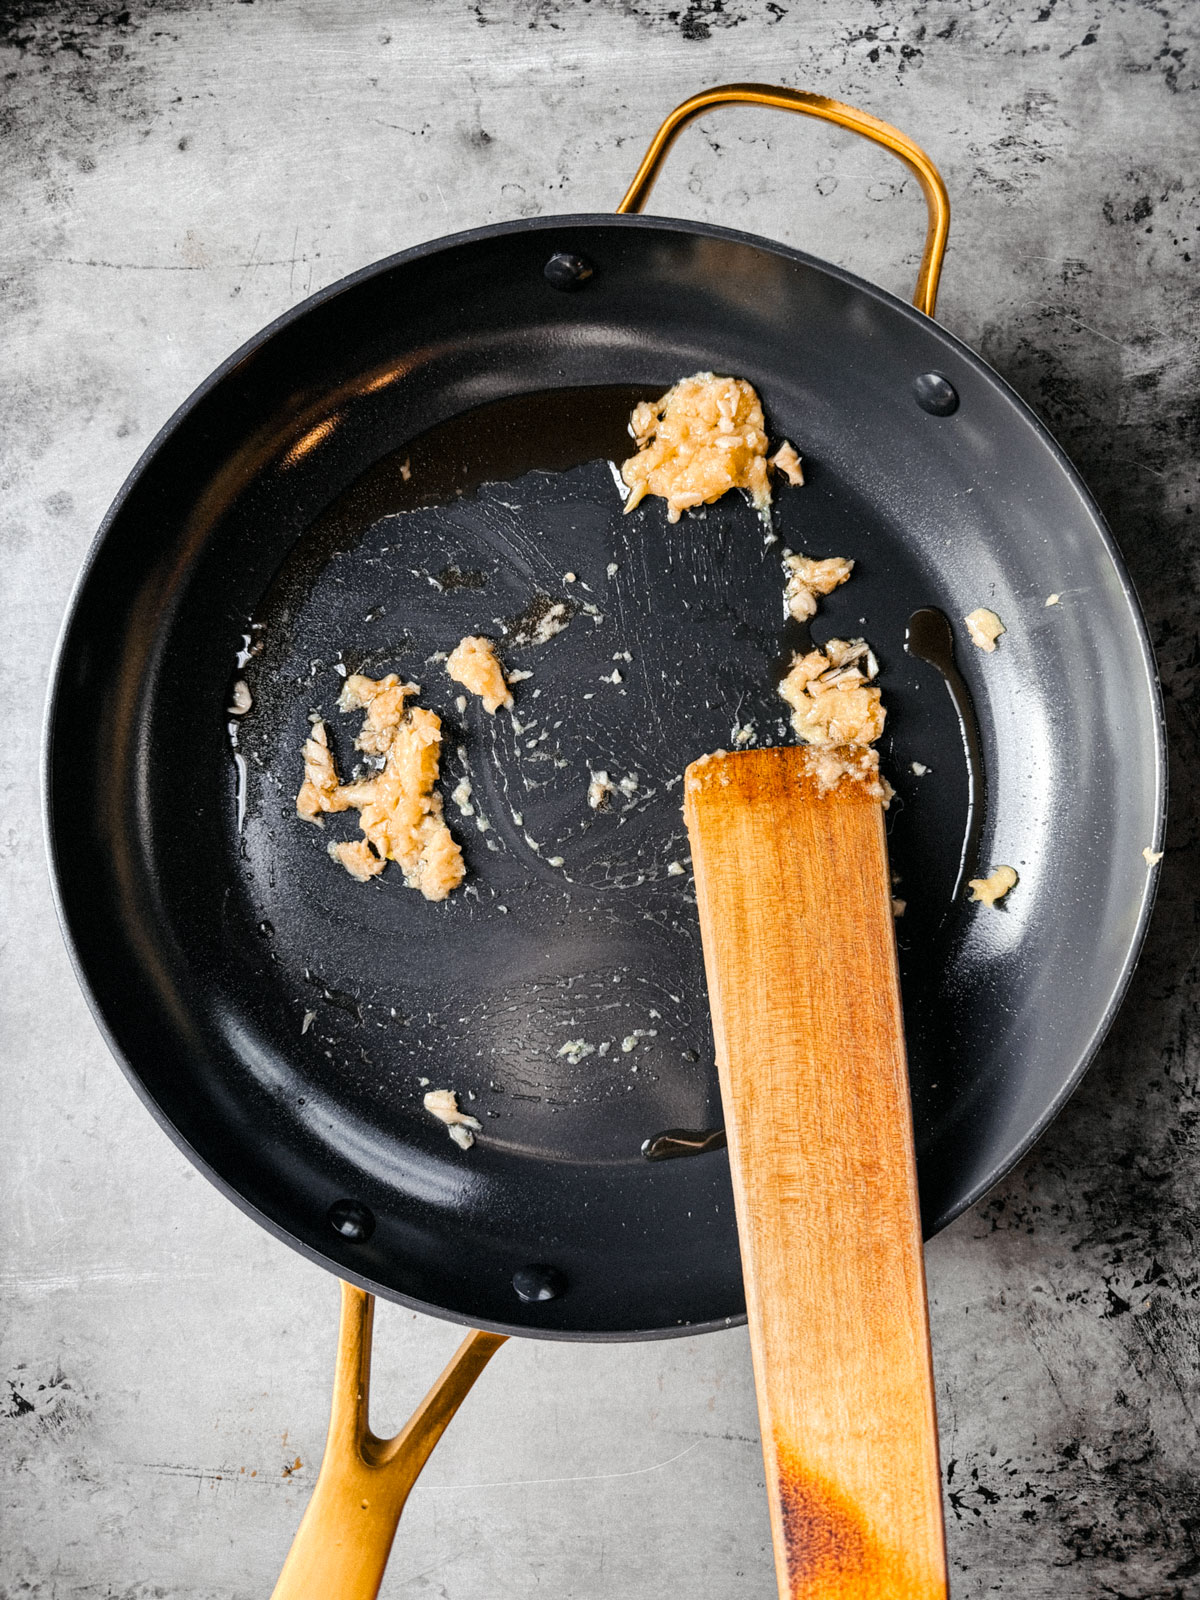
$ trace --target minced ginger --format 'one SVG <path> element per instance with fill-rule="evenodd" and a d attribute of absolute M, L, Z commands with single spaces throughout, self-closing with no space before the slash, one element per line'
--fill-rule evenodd
<path fill-rule="evenodd" d="M 854 565 L 854 560 L 840 557 L 817 559 L 801 555 L 789 554 L 782 559 L 785 573 L 784 610 L 785 616 L 801 623 L 810 619 L 817 613 L 817 596 L 827 596 L 850 578 Z"/>
<path fill-rule="evenodd" d="M 628 514 L 649 494 L 666 499 L 669 522 L 677 522 L 683 509 L 714 502 L 731 489 L 742 488 L 762 515 L 771 505 L 767 432 L 761 404 L 753 386 L 745 380 L 701 372 L 681 380 L 656 401 L 641 402 L 632 413 L 629 428 L 638 445 L 638 453 L 624 462 L 620 475 L 630 491 L 623 508 Z M 785 440 L 772 463 L 794 483 L 804 482 L 798 455 Z"/>
<path fill-rule="evenodd" d="M 297 813 L 306 820 L 320 822 L 322 814 L 358 808 L 364 839 L 351 843 L 330 843 L 329 854 L 360 882 L 377 875 L 389 859 L 400 864 L 407 886 L 419 889 L 427 900 L 440 901 L 462 882 L 465 872 L 461 851 L 443 820 L 442 797 L 433 789 L 439 774 L 441 723 L 435 712 L 405 704 L 419 689 L 391 674 L 378 682 L 356 673 L 347 678 L 338 701 L 340 711 L 364 710 L 365 717 L 354 745 L 367 756 L 383 760 L 382 770 L 370 780 L 341 785 L 323 721 L 315 722 L 304 748 L 305 778 L 296 800 Z"/>
<path fill-rule="evenodd" d="M 491 639 L 481 636 L 466 636 L 447 659 L 445 665 L 448 675 L 482 700 L 486 711 L 493 716 L 500 707 L 511 708 L 514 702 Z"/>

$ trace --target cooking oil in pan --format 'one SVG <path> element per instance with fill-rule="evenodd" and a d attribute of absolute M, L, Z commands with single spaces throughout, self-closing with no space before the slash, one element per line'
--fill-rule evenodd
<path fill-rule="evenodd" d="M 958 901 L 972 872 L 976 869 L 984 810 L 984 769 L 978 723 L 969 690 L 955 662 L 952 626 L 945 613 L 935 607 L 922 607 L 911 615 L 906 626 L 905 649 L 910 655 L 935 667 L 942 675 L 958 718 L 967 778 L 967 814 L 958 871 L 950 905 Z"/>

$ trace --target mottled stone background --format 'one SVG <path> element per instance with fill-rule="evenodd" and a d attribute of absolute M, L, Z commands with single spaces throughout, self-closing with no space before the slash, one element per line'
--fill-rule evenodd
<path fill-rule="evenodd" d="M 1091 1076 L 1030 1160 L 928 1249 L 955 1595 L 1058 1599 L 1200 1596 L 1197 1208 L 1197 709 L 1196 366 L 1200 139 L 1196 4 L 1174 0 L 454 0 L 0 3 L 0 200 L 3 662 L 3 1299 L 5 1358 L 0 1596 L 61 1600 L 248 1600 L 268 1593 L 314 1478 L 323 1438 L 337 1305 L 334 1282 L 260 1233 L 193 1173 L 134 1100 L 92 1025 L 59 942 L 45 878 L 35 781 L 40 713 L 53 640 L 74 574 L 110 498 L 163 419 L 232 347 L 312 290 L 398 247 L 498 218 L 613 206 L 661 114 L 699 85 L 768 78 L 856 101 L 911 131 L 943 166 L 957 210 L 939 314 L 1045 415 L 1099 496 L 1140 588 L 1161 664 L 1173 753 L 1173 813 L 1157 914 L 1131 996 Z M 385 1587 L 388 1597 L 766 1597 L 774 1592 L 746 1337 L 740 1332 L 621 1348 L 511 1344 L 482 1382 L 413 1496 Z M 767 114 L 724 113 L 687 136 L 654 204 L 805 244 L 904 293 L 920 252 L 920 196 L 890 159 L 833 132 Z M 385 1306 L 378 1341 L 379 1425 L 398 1424 L 459 1336 L 452 1328 Z"/>

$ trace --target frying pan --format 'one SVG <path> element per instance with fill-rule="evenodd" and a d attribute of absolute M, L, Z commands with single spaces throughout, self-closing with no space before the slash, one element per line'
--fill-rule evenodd
<path fill-rule="evenodd" d="M 796 92 L 741 84 L 695 96 L 665 123 L 618 215 L 526 219 L 442 239 L 384 260 L 316 295 L 250 341 L 197 390 L 150 445 L 103 523 L 79 581 L 60 642 L 46 725 L 45 810 L 58 908 L 79 976 L 109 1045 L 153 1115 L 209 1180 L 277 1236 L 363 1289 L 487 1331 L 580 1339 L 647 1338 L 726 1326 L 745 1311 L 677 779 L 690 758 L 739 738 L 764 743 L 784 736 L 774 681 L 793 644 L 780 615 L 782 548 L 854 557 L 854 579 L 824 603 L 815 634 L 866 634 L 880 658 L 889 719 L 882 760 L 896 788 L 889 849 L 907 907 L 899 935 L 924 1227 L 932 1235 L 992 1185 L 1030 1146 L 1079 1080 L 1118 1006 L 1147 926 L 1164 805 L 1163 729 L 1151 652 L 1133 588 L 1094 501 L 1040 422 L 995 373 L 931 319 L 949 214 L 935 169 L 904 136 L 860 112 Z M 839 122 L 890 148 L 918 175 L 931 209 L 917 308 L 805 253 L 717 226 L 637 216 L 674 134 L 698 113 L 733 102 L 777 106 Z M 451 900 L 431 905 L 389 873 L 360 886 L 326 857 L 328 838 L 294 815 L 309 713 L 323 714 L 345 769 L 354 727 L 333 708 L 345 671 L 413 677 L 444 721 L 444 792 L 471 782 L 470 815 L 446 806 L 470 876 Z M 791 438 L 806 460 L 807 486 L 777 492 L 772 545 L 752 510 L 732 496 L 671 526 L 654 500 L 625 518 L 608 463 L 626 456 L 630 404 L 701 368 L 747 377 L 763 397 L 772 439 Z M 495 636 L 518 682 L 515 720 L 459 707 L 437 656 L 472 631 Z M 421 1109 L 425 1085 L 454 1088 L 484 1129 L 465 1152 Z M 911 617 L 929 607 L 952 619 L 956 667 L 904 649 Z M 1003 861 L 1021 874 L 1005 909 L 968 908 L 963 873 Z M 994 656 L 970 646 L 958 619 L 980 604 L 998 611 L 1007 629 Z M 642 1145 L 679 1128 L 704 1155 L 649 1161 Z M 606 810 L 586 804 L 593 771 L 619 785 Z M 536 624 L 559 602 L 568 626 L 539 644 Z M 238 679 L 253 699 L 247 715 L 227 712 Z"/>

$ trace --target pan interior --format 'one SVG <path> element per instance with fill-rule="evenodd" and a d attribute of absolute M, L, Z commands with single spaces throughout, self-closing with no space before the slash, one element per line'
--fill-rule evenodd
<path fill-rule="evenodd" d="M 783 618 L 781 552 L 791 547 L 854 558 L 853 581 L 824 602 L 814 637 L 867 635 L 880 649 L 892 722 L 882 750 L 899 792 L 889 815 L 897 894 L 919 883 L 900 938 L 915 1084 L 923 1107 L 938 1103 L 937 1011 L 946 974 L 944 942 L 966 816 L 965 763 L 956 715 L 935 671 L 903 653 L 905 618 L 931 596 L 918 564 L 853 494 L 814 465 L 806 488 L 778 490 L 771 532 L 739 494 L 669 525 L 659 501 L 624 517 L 613 468 L 630 450 L 627 417 L 647 389 L 607 388 L 538 393 L 477 408 L 403 446 L 342 495 L 290 554 L 248 627 L 254 654 L 238 668 L 254 705 L 233 727 L 246 776 L 242 809 L 233 759 L 225 771 L 230 881 L 240 885 L 232 924 L 274 1005 L 290 1090 L 311 1106 L 330 1099 L 369 1128 L 385 1164 L 389 1147 L 415 1144 L 458 1176 L 488 1155 L 640 1169 L 642 1142 L 666 1128 L 720 1126 L 721 1115 L 681 797 L 682 770 L 707 749 L 791 741 L 777 672 L 805 634 Z M 343 775 L 353 770 L 358 716 L 336 711 L 346 672 L 410 679 L 443 721 L 442 793 L 469 870 L 466 887 L 438 906 L 403 888 L 397 868 L 362 886 L 326 857 L 329 839 L 359 837 L 353 811 L 315 828 L 296 819 L 293 804 L 310 714 L 323 716 Z M 444 655 L 473 632 L 499 639 L 508 669 L 531 674 L 515 684 L 515 713 L 490 716 L 445 675 Z M 452 1087 L 484 1125 L 479 1149 L 463 1156 L 421 1107 L 425 1086 Z M 518 643 L 548 606 L 564 606 L 568 626 L 542 643 Z M 597 772 L 613 786 L 600 808 L 588 803 Z"/>
<path fill-rule="evenodd" d="M 722 1325 L 744 1311 L 726 1158 L 645 1162 L 641 1142 L 669 1127 L 712 1127 L 720 1116 L 679 790 L 684 765 L 705 750 L 787 737 L 774 682 L 799 636 L 784 625 L 782 549 L 854 558 L 854 577 L 821 604 L 813 637 L 866 635 L 878 654 L 889 721 L 880 752 L 896 791 L 888 841 L 906 911 L 898 926 L 924 1222 L 939 1228 L 1025 1149 L 1090 1058 L 1136 952 L 1147 901 L 1142 847 L 1156 842 L 1161 764 L 1156 703 L 1137 606 L 1092 505 L 1032 416 L 968 351 L 895 301 L 801 256 L 716 230 L 628 220 L 550 219 L 451 241 L 380 265 L 292 314 L 218 373 L 164 433 L 109 515 L 65 629 L 48 728 L 48 819 L 62 916 L 93 1005 L 137 1089 L 215 1182 L 298 1247 L 384 1293 L 464 1321 L 563 1337 L 634 1337 Z M 467 857 L 468 882 L 440 906 L 403 887 L 397 867 L 363 887 L 329 861 L 326 843 L 357 834 L 352 814 L 313 828 L 293 810 L 310 713 L 325 717 L 345 776 L 358 718 L 336 712 L 342 670 L 411 677 L 444 722 L 446 816 Z M 627 455 L 630 405 L 701 367 L 746 376 L 762 394 L 772 439 L 788 436 L 804 455 L 807 485 L 777 490 L 773 543 L 737 495 L 669 526 L 657 500 L 624 517 L 609 463 Z M 959 723 L 940 674 L 903 650 L 908 616 L 926 605 L 946 611 L 979 721 L 987 790 L 980 864 L 1008 861 L 1022 876 L 1006 910 L 950 904 L 967 822 L 967 774 Z M 516 719 L 464 706 L 438 658 L 469 631 L 496 637 L 516 682 Z M 484 1130 L 463 1153 L 420 1105 L 426 1087 L 455 1089 Z M 542 272 L 556 250 L 586 255 L 596 270 L 580 294 L 557 294 Z M 1009 627 L 994 657 L 965 645 L 960 618 L 983 603 Z M 949 417 L 919 409 L 913 380 L 933 370 L 953 385 L 961 404 Z M 519 1300 L 512 1277 L 526 1266 L 553 1268 L 554 1298 Z M 546 605 L 563 602 L 570 622 L 542 644 L 517 642 Z M 595 771 L 618 786 L 607 809 L 587 805 Z M 254 702 L 243 718 L 226 712 L 239 677 Z M 448 797 L 469 778 L 471 815 Z"/>

